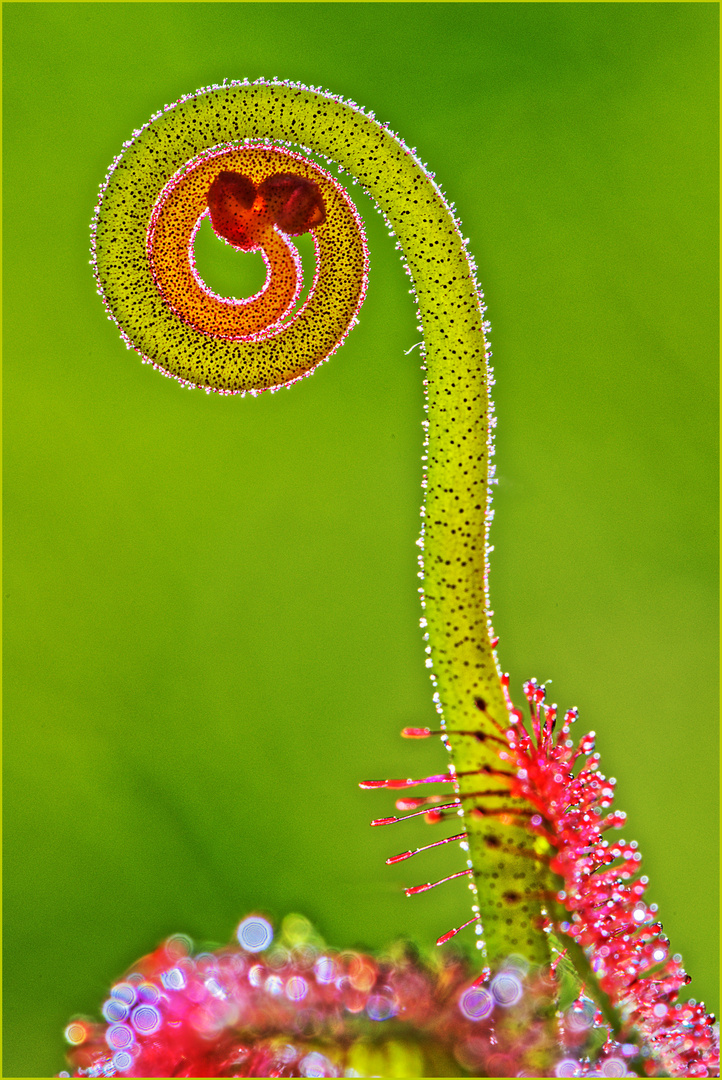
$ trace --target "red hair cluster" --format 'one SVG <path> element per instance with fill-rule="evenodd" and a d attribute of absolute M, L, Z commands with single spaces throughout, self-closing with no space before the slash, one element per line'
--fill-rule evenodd
<path fill-rule="evenodd" d="M 104 1024 L 78 1017 L 66 1027 L 71 1072 L 60 1076 L 197 1077 L 318 1077 L 387 1075 L 516 1075 L 530 1063 L 546 1060 L 555 1049 L 548 1022 L 557 990 L 552 972 L 526 978 L 522 969 L 508 966 L 482 987 L 474 978 L 479 974 L 469 960 L 451 951 L 426 960 L 412 947 L 399 945 L 386 957 L 328 950 L 301 916 L 288 916 L 279 940 L 274 942 L 269 922 L 260 916 L 249 916 L 239 926 L 239 944 L 193 954 L 189 940 L 176 935 L 140 961 L 112 987 L 103 1007 Z M 302 933 L 288 933 L 289 922 Z"/>
<path fill-rule="evenodd" d="M 643 1070 L 649 1075 L 694 1076 L 719 1076 L 719 1050 L 713 1015 L 706 1015 L 703 1004 L 678 1002 L 679 990 L 690 982 L 678 954 L 670 955 L 669 943 L 656 916 L 656 906 L 644 900 L 649 878 L 640 875 L 641 859 L 636 842 L 610 841 L 603 836 L 609 830 L 623 827 L 627 815 L 611 809 L 615 783 L 600 772 L 593 731 L 574 744 L 569 734 L 578 714 L 575 708 L 568 711 L 557 728 L 557 706 L 545 704 L 545 689 L 532 679 L 523 686 L 530 711 L 530 733 L 508 695 L 508 677 L 502 678 L 512 725 L 506 733 L 510 751 L 500 753 L 514 764 L 516 774 L 510 788 L 539 811 L 530 818 L 530 826 L 551 848 L 550 866 L 560 879 L 561 887 L 552 910 L 555 930 L 584 951 L 598 986 L 608 1003 L 606 1019 L 614 1023 L 622 1040 L 635 1038 L 651 1052 Z"/>

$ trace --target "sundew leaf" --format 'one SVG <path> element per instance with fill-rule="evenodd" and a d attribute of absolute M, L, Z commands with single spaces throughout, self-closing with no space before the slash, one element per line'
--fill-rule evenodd
<path fill-rule="evenodd" d="M 610 846 L 600 833 L 623 825 L 624 815 L 615 811 L 601 819 L 611 802 L 613 782 L 599 773 L 592 732 L 575 745 L 567 738 L 577 710 L 569 710 L 555 735 L 557 710 L 534 679 L 524 686 L 530 712 L 528 732 L 498 667 L 487 585 L 494 425 L 484 303 L 456 216 L 431 175 L 399 138 L 353 103 L 300 85 L 259 80 L 212 87 L 180 100 L 134 134 L 106 177 L 93 224 L 93 254 L 99 290 L 128 345 L 180 384 L 228 394 L 277 390 L 308 374 L 342 344 L 366 290 L 367 257 L 360 217 L 331 178 L 304 159 L 262 140 L 296 141 L 353 173 L 377 203 L 400 249 L 418 304 L 427 404 L 419 573 L 426 657 L 444 744 L 453 756 L 448 773 L 407 780 L 368 781 L 361 786 L 400 788 L 448 782 L 455 793 L 450 803 L 433 796 L 398 803 L 436 824 L 451 814 L 462 819 L 465 832 L 388 859 L 394 863 L 456 840 L 468 854 L 467 869 L 405 889 L 409 897 L 466 877 L 475 899 L 472 919 L 487 966 L 458 999 L 459 1010 L 472 1021 L 522 1000 L 529 966 L 538 1028 L 523 1022 L 531 1039 L 507 1054 L 506 1067 L 554 1068 L 557 1075 L 576 1075 L 584 1068 L 569 1056 L 555 1062 L 553 1003 L 559 1000 L 557 965 L 564 965 L 559 991 L 567 1003 L 556 1053 L 588 1043 L 604 1051 L 603 1072 L 649 1075 L 668 1069 L 704 1076 L 717 1060 L 712 1021 L 699 1006 L 672 1006 L 688 978 L 642 899 L 647 879 L 639 876 L 637 844 Z M 193 238 L 207 205 L 215 232 L 241 250 L 262 250 L 269 270 L 264 289 L 250 300 L 227 300 L 209 291 L 194 269 Z M 111 1026 L 102 1037 L 122 1059 L 114 1068 L 156 1070 L 144 1047 L 130 1055 L 137 1036 L 154 1035 L 163 1025 L 162 992 L 147 983 L 154 1004 L 137 1006 L 128 1025 Z M 274 246 L 284 233 L 314 232 L 318 264 L 313 286 L 297 311 L 301 265 L 293 249 Z M 69 1027 L 82 1074 L 106 1067 L 91 1028 Z M 251 916 L 238 930 L 241 946 L 256 952 L 272 939 L 271 923 Z M 285 987 L 289 999 L 304 998 L 309 984 L 292 974 Z M 217 1021 L 223 1031 L 249 1011 L 243 1002 Z M 332 1058 L 308 1067 L 306 1057 L 288 1068 L 337 1070 Z M 243 1065 L 247 1075 L 280 1063 L 264 1059 Z M 410 1015 L 408 1003 L 377 1018 L 369 1001 L 370 1019 Z M 283 993 L 283 979 L 262 975 L 272 995 Z M 550 965 L 551 931 L 565 947 Z M 246 928 L 262 929 L 262 944 L 248 944 Z M 406 728 L 407 737 L 429 737 L 429 728 Z M 606 1031 L 604 1042 L 588 1034 L 593 1024 Z M 402 818 L 376 818 L 374 825 L 398 824 Z M 464 1065 L 464 1048 L 456 1041 L 453 1055 Z M 440 936 L 442 946 L 464 926 Z M 500 1042 L 498 1024 L 489 1045 Z M 511 962 L 521 957 L 521 977 Z M 683 1037 L 691 1021 L 695 1037 Z"/>

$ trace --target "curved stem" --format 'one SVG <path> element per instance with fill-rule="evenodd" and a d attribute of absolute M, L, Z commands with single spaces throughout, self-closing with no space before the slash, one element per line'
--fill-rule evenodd
<path fill-rule="evenodd" d="M 398 137 L 350 102 L 288 83 L 227 84 L 193 94 L 160 114 L 130 142 L 106 184 L 105 206 L 97 215 L 96 268 L 100 281 L 107 269 L 122 277 L 129 265 L 139 281 L 115 290 L 121 312 L 142 291 L 150 307 L 138 314 L 146 337 L 177 336 L 182 360 L 197 344 L 196 331 L 168 318 L 136 252 L 145 219 L 160 192 L 199 155 L 266 140 L 310 149 L 350 173 L 379 206 L 392 230 L 414 286 L 424 338 L 426 407 L 426 461 L 421 599 L 428 643 L 426 660 L 456 773 L 463 817 L 468 836 L 470 880 L 489 961 L 493 966 L 514 952 L 537 964 L 549 961 L 549 943 L 541 927 L 543 896 L 555 890 L 540 843 L 522 824 L 531 808 L 520 802 L 509 812 L 509 768 L 498 755 L 499 735 L 508 723 L 507 707 L 489 631 L 487 543 L 493 422 L 483 300 L 455 215 L 431 175 Z M 258 345 L 201 342 L 199 367 L 180 367 L 187 382 L 233 392 L 250 388 L 254 356 L 265 369 L 257 388 L 272 387 L 280 369 L 291 373 L 284 382 L 311 370 L 330 350 L 313 357 L 306 343 L 312 334 L 304 328 L 269 338 Z M 346 275 L 365 274 L 365 255 L 361 245 Z M 323 311 L 337 308 L 340 297 L 324 297 Z M 284 349 L 292 353 L 290 367 L 275 362 Z M 351 313 L 364 285 L 359 280 L 349 302 Z M 336 254 L 350 252 L 350 243 L 336 240 Z M 128 206 L 133 206 L 133 227 L 128 229 Z M 162 353 L 147 352 L 153 363 Z"/>
<path fill-rule="evenodd" d="M 427 407 L 427 459 L 423 543 L 423 594 L 432 676 L 456 772 L 485 768 L 504 771 L 493 742 L 454 734 L 472 729 L 491 735 L 509 720 L 489 630 L 487 545 L 492 417 L 489 369 L 483 319 L 483 299 L 455 217 L 431 175 L 399 139 L 373 119 L 335 98 L 281 85 L 229 88 L 225 93 L 230 107 L 238 110 L 240 128 L 248 136 L 290 139 L 330 158 L 354 176 L 382 210 L 399 243 L 413 281 L 424 335 Z M 488 960 L 493 964 L 513 952 L 539 963 L 549 960 L 548 940 L 540 927 L 542 901 L 534 898 L 553 888 L 549 874 L 534 849 L 534 838 L 514 821 L 493 814 L 501 799 L 490 796 L 462 801 L 464 821 L 469 837 L 469 857 Z M 478 778 L 470 776 L 458 780 L 461 796 L 478 788 Z M 506 793 L 504 777 L 489 777 L 489 786 Z"/>

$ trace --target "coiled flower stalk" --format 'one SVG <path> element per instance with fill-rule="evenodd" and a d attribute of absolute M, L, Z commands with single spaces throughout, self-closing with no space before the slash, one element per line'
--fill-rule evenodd
<path fill-rule="evenodd" d="M 168 944 L 138 965 L 123 982 L 127 1002 L 110 993 L 105 1028 L 75 1020 L 66 1031 L 79 1075 L 362 1075 L 349 1048 L 373 1045 L 386 1075 L 407 1075 L 408 1061 L 368 1034 L 368 1023 L 402 1025 L 402 1045 L 413 1045 L 417 1070 L 460 1068 L 482 1075 L 672 1075 L 709 1075 L 716 1062 L 710 1017 L 675 1000 L 686 977 L 643 903 L 636 848 L 623 842 L 609 849 L 600 832 L 622 823 L 621 815 L 602 816 L 612 794 L 593 763 L 578 765 L 590 751 L 589 739 L 570 750 L 570 712 L 554 737 L 555 707 L 546 707 L 535 683 L 527 684 L 529 731 L 512 705 L 498 662 L 488 600 L 488 563 L 494 421 L 483 296 L 457 218 L 432 175 L 400 138 L 353 103 L 301 85 L 259 80 L 206 88 L 161 111 L 128 141 L 105 178 L 93 224 L 93 256 L 98 291 L 127 344 L 156 368 L 187 386 L 228 395 L 274 391 L 308 375 L 340 346 L 356 320 L 366 290 L 368 259 L 362 222 L 349 196 L 327 169 L 328 162 L 360 183 L 380 209 L 400 252 L 417 304 L 425 374 L 425 466 L 419 575 L 427 660 L 442 740 L 451 757 L 449 771 L 417 780 L 367 781 L 364 788 L 446 784 L 452 794 L 401 798 L 396 806 L 436 822 L 452 817 L 463 831 L 428 846 L 459 842 L 467 855 L 465 868 L 448 875 L 468 882 L 482 967 L 457 960 L 395 965 L 357 957 L 366 990 L 339 958 L 326 957 L 337 972 L 332 987 L 290 947 L 281 959 L 249 963 L 249 941 L 240 933 L 238 949 L 183 956 L 174 967 Z M 247 302 L 215 295 L 200 278 L 193 259 L 193 239 L 207 213 L 218 236 L 242 251 L 261 250 L 268 270 L 264 288 Z M 290 238 L 308 231 L 313 236 L 318 266 L 307 297 L 299 304 L 301 263 Z M 430 882 L 406 889 L 410 895 L 442 883 Z M 403 732 L 411 738 L 433 734 L 418 728 Z M 374 820 L 376 826 L 403 820 L 394 816 Z M 441 935 L 439 945 L 456 935 L 461 926 Z"/>

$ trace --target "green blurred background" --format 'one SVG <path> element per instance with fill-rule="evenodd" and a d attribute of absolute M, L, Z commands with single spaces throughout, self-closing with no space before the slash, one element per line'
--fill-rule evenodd
<path fill-rule="evenodd" d="M 187 391 L 140 364 L 105 318 L 88 266 L 88 227 L 99 184 L 123 141 L 163 104 L 224 78 L 276 76 L 326 88 L 364 104 L 414 146 L 458 208 L 486 290 L 495 356 L 499 478 L 491 585 L 501 656 L 519 698 L 523 678 L 552 679 L 551 700 L 581 707 L 580 733 L 592 727 L 645 862 L 664 927 L 695 979 L 689 992 L 717 1010 L 717 252 L 717 6 L 713 4 L 8 4 L 4 6 L 6 615 L 5 810 L 5 1076 L 43 1076 L 63 1068 L 62 1029 L 71 1013 L 96 1014 L 110 981 L 170 931 L 223 943 L 248 910 L 305 912 L 332 944 L 378 946 L 402 933 L 428 943 L 467 915 L 468 891 L 457 883 L 407 901 L 400 887 L 458 867 L 448 849 L 420 865 L 385 867 L 385 856 L 427 839 L 422 824 L 372 831 L 367 821 L 390 810 L 391 796 L 357 790 L 360 778 L 414 774 L 446 764 L 440 747 L 400 741 L 400 727 L 434 720 L 418 622 L 415 540 L 419 525 L 422 392 L 414 314 L 405 277 L 380 219 L 360 196 L 371 245 L 371 283 L 359 326 L 333 361 L 289 391 L 241 401 Z M 210 237 L 201 256 L 211 283 L 248 289 L 245 266 L 228 266 Z"/>

